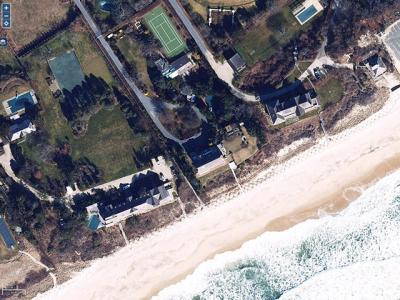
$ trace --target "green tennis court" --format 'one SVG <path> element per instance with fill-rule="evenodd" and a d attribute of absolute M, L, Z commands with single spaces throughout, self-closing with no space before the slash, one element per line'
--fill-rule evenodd
<path fill-rule="evenodd" d="M 168 57 L 176 56 L 184 51 L 187 47 L 185 43 L 182 38 L 162 7 L 158 6 L 144 16 L 145 23 L 156 37 L 161 43 Z"/>

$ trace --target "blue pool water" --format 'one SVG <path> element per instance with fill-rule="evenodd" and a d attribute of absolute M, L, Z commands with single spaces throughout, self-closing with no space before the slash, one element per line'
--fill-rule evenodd
<path fill-rule="evenodd" d="M 9 248 L 10 248 L 15 245 L 15 242 L 11 234 L 11 233 L 2 217 L 0 217 L 0 234 L 5 243 L 6 247 Z"/>
<path fill-rule="evenodd" d="M 97 215 L 92 215 L 89 221 L 88 228 L 93 231 L 96 231 L 100 223 L 100 219 L 99 218 Z"/>
<path fill-rule="evenodd" d="M 13 114 L 25 108 L 28 103 L 29 106 L 29 104 L 33 105 L 36 104 L 30 92 L 28 90 L 28 92 L 21 94 L 16 97 L 12 99 L 7 102 L 11 112 Z"/>
<path fill-rule="evenodd" d="M 315 5 L 312 5 L 310 6 L 297 15 L 297 18 L 303 23 L 307 22 L 309 19 L 317 13 L 317 9 L 313 6 Z"/>

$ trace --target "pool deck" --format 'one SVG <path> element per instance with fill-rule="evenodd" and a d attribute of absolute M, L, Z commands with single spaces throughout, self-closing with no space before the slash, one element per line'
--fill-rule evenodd
<path fill-rule="evenodd" d="M 35 105 L 38 103 L 36 96 L 33 90 L 28 90 L 15 96 L 3 101 L 2 103 L 6 113 L 8 114 L 6 115 L 12 115 L 22 113 L 26 112 L 25 111 L 25 105 L 21 108 L 17 110 L 13 111 L 12 106 L 9 105 L 9 102 L 24 95 L 28 93 L 30 93 L 30 97 L 32 101 L 32 104 Z"/>
<path fill-rule="evenodd" d="M 309 21 L 321 11 L 324 9 L 319 0 L 305 0 L 302 4 L 295 8 L 292 12 L 295 17 L 300 24 L 303 25 Z M 299 17 L 303 12 L 311 7 L 313 5 L 316 11 L 306 19 L 305 20 L 301 20 Z"/>

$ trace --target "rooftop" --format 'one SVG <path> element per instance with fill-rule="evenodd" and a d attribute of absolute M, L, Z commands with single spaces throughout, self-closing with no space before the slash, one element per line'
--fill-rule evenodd
<path fill-rule="evenodd" d="M 244 68 L 245 70 L 246 64 L 242 57 L 237 53 L 235 55 L 231 57 L 228 61 L 231 66 L 234 70 L 234 71 L 240 73 Z"/>
<path fill-rule="evenodd" d="M 198 168 L 201 166 L 206 164 L 219 158 L 223 155 L 217 146 L 213 146 L 193 155 L 192 156 L 191 158 L 195 167 Z"/>
<path fill-rule="evenodd" d="M 119 189 L 122 197 L 112 203 L 98 203 L 99 214 L 105 219 L 111 216 L 136 207 L 145 203 L 153 205 L 158 205 L 160 201 L 168 197 L 169 195 L 164 185 L 164 182 L 160 179 L 159 175 L 151 171 L 146 174 L 138 174 L 133 180 L 131 184 L 121 184 Z"/>

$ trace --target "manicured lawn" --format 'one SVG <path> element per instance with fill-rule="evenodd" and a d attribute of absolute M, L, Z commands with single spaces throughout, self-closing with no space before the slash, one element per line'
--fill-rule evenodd
<path fill-rule="evenodd" d="M 337 102 L 341 100 L 344 94 L 344 90 L 342 84 L 339 79 L 335 78 L 330 78 L 324 83 L 316 88 L 317 93 L 319 97 L 322 109 L 324 109 L 327 105 L 336 103 Z"/>
<path fill-rule="evenodd" d="M 74 135 L 61 110 L 58 99 L 54 99 L 47 84 L 45 79 L 48 75 L 48 66 L 45 57 L 52 57 L 71 49 L 74 49 L 85 74 L 91 73 L 104 79 L 111 85 L 117 85 L 108 69 L 103 57 L 98 52 L 86 33 L 80 32 L 65 32 L 56 38 L 24 58 L 23 63 L 27 68 L 29 75 L 33 80 L 32 85 L 42 107 L 40 127 L 44 130 L 47 142 L 51 145 L 56 145 L 61 141 L 69 141 L 72 150 L 71 157 L 76 160 L 85 156 L 94 163 L 103 174 L 103 181 L 105 182 L 133 173 L 136 167 L 133 158 L 133 149 L 141 149 L 147 143 L 147 137 L 134 134 L 117 105 L 110 108 L 103 108 L 89 120 L 88 130 L 84 136 L 77 138 Z M 38 164 L 44 174 L 56 178 L 61 174 L 55 165 L 43 161 L 42 149 L 29 141 L 21 144 L 25 156 Z"/>
<path fill-rule="evenodd" d="M 142 136 L 134 135 L 118 106 L 115 106 L 110 109 L 103 109 L 90 119 L 89 127 L 87 132 L 83 138 L 70 140 L 72 148 L 72 153 L 73 159 L 77 159 L 81 157 L 85 156 L 103 171 L 103 178 L 105 182 L 113 180 L 135 172 L 136 166 L 133 157 L 133 149 L 137 150 L 145 146 L 147 140 L 146 136 Z"/>
<path fill-rule="evenodd" d="M 263 19 L 256 23 L 258 24 L 252 27 L 241 34 L 238 38 L 236 42 L 235 48 L 242 56 L 246 60 L 247 64 L 252 65 L 261 60 L 267 59 L 283 46 L 287 44 L 301 29 L 304 30 L 312 23 L 310 22 L 303 26 L 300 26 L 288 7 L 286 7 L 276 14 Z"/>
<path fill-rule="evenodd" d="M 299 62 L 298 63 L 298 67 L 299 68 L 295 67 L 292 72 L 286 79 L 291 82 L 292 82 L 296 79 L 298 79 L 303 72 L 307 70 L 307 68 L 311 65 L 311 61 L 309 62 L 310 61 L 305 62 L 301 61 Z"/>
<path fill-rule="evenodd" d="M 117 41 L 117 45 L 120 50 L 126 59 L 131 65 L 135 66 L 139 80 L 143 82 L 148 90 L 153 90 L 153 86 L 148 74 L 147 69 L 147 65 L 146 60 L 142 52 L 138 43 L 132 38 L 126 35 L 125 37 Z"/>

